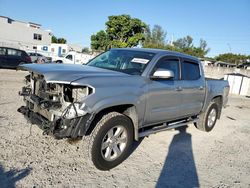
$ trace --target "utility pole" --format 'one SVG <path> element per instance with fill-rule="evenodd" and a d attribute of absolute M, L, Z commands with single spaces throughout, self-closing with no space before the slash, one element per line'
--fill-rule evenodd
<path fill-rule="evenodd" d="M 171 35 L 170 45 L 173 46 L 174 36 L 174 34 Z"/>

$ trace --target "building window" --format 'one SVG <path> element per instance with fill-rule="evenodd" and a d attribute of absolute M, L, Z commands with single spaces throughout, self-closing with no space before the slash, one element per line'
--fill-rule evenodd
<path fill-rule="evenodd" d="M 66 53 L 66 49 L 62 49 L 62 53 L 66 54 L 64 53 Z"/>
<path fill-rule="evenodd" d="M 43 35 L 39 34 L 34 33 L 33 39 L 36 40 L 42 40 L 42 36 Z"/>
<path fill-rule="evenodd" d="M 37 48 L 37 46 L 33 46 L 33 49 L 36 50 Z"/>
<path fill-rule="evenodd" d="M 9 18 L 8 17 L 7 21 L 9 24 L 13 24 L 12 23 L 13 20 Z"/>

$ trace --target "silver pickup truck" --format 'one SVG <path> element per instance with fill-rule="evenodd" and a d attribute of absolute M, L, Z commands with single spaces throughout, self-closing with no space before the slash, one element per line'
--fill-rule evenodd
<path fill-rule="evenodd" d="M 229 86 L 227 81 L 219 80 L 205 79 L 202 66 L 197 58 L 183 54 L 169 51 L 152 49 L 124 49 L 112 49 L 97 56 L 86 65 L 44 64 L 30 64 L 19 66 L 23 70 L 27 70 L 31 73 L 25 77 L 26 84 L 19 93 L 24 99 L 26 105 L 17 109 L 32 123 L 36 124 L 47 134 L 52 135 L 56 138 L 83 138 L 87 143 L 88 157 L 99 170 L 108 170 L 120 164 L 129 154 L 133 142 L 138 141 L 140 137 L 144 137 L 154 133 L 179 127 L 192 123 L 200 130 L 208 132 L 212 130 L 216 122 L 220 117 L 222 108 L 226 105 L 228 98 Z"/>

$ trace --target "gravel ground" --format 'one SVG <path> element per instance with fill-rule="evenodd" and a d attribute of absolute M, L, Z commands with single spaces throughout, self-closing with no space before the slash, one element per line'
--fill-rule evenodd
<path fill-rule="evenodd" d="M 42 135 L 42 131 L 37 127 L 26 122 L 22 115 L 17 112 L 17 108 L 23 104 L 21 98 L 16 94 L 22 86 L 23 78 L 26 72 L 10 70 L 0 70 L 0 187 L 156 187 L 250 187 L 250 162 L 249 158 L 250 154 L 250 98 L 231 96 L 228 104 L 228 108 L 224 109 L 222 116 L 213 131 L 209 133 L 201 132 L 191 125 L 185 130 L 180 131 L 176 130 L 163 132 L 144 138 L 127 160 L 114 169 L 106 172 L 98 171 L 87 163 L 84 159 L 84 149 L 82 146 L 82 141 L 71 143 L 66 140 L 56 140 L 51 137 Z"/>

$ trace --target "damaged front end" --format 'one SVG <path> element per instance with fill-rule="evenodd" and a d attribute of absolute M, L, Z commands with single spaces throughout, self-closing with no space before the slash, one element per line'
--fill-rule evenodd
<path fill-rule="evenodd" d="M 18 94 L 23 97 L 26 105 L 19 108 L 18 112 L 22 113 L 32 124 L 37 124 L 44 132 L 42 133 L 52 135 L 57 138 L 75 138 L 79 137 L 84 136 L 90 125 L 92 116 L 88 108 L 84 102 L 87 96 L 89 96 L 94 93 L 94 88 L 87 86 L 74 86 L 70 84 L 54 83 L 47 83 L 43 75 L 34 73 L 32 72 L 31 74 L 25 77 L 26 84 Z"/>

